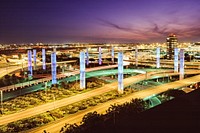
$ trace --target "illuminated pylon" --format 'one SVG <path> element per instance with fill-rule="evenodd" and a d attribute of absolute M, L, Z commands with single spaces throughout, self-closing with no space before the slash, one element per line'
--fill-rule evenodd
<path fill-rule="evenodd" d="M 28 77 L 31 78 L 33 74 L 32 67 L 32 51 L 30 50 L 28 50 L 28 70 L 29 74 L 28 72 Z"/>
<path fill-rule="evenodd" d="M 111 54 L 112 59 L 112 63 L 114 63 L 114 47 L 112 47 Z"/>
<path fill-rule="evenodd" d="M 178 48 L 175 48 L 174 51 L 174 72 L 178 72 Z"/>
<path fill-rule="evenodd" d="M 84 52 L 80 52 L 80 89 L 84 89 L 85 87 L 85 53 Z"/>
<path fill-rule="evenodd" d="M 87 47 L 86 54 L 86 64 L 89 65 L 89 54 L 88 49 Z"/>
<path fill-rule="evenodd" d="M 160 68 L 160 49 L 161 48 L 157 47 L 156 52 L 156 68 Z"/>
<path fill-rule="evenodd" d="M 33 50 L 33 55 L 34 65 L 34 69 L 35 71 L 37 66 L 35 65 L 37 65 L 36 62 L 36 49 Z"/>
<path fill-rule="evenodd" d="M 46 70 L 46 58 L 45 49 L 42 49 L 42 58 L 43 70 Z"/>
<path fill-rule="evenodd" d="M 51 57 L 51 64 L 52 78 L 52 84 L 56 84 L 57 82 L 56 75 L 57 77 L 56 66 L 56 52 L 52 52 Z"/>
<path fill-rule="evenodd" d="M 99 60 L 98 61 L 100 66 L 102 63 L 102 51 L 100 46 L 99 48 Z"/>
<path fill-rule="evenodd" d="M 118 55 L 118 92 L 122 94 L 124 89 L 123 86 L 123 52 L 119 52 Z"/>
<path fill-rule="evenodd" d="M 184 79 L 184 49 L 180 49 L 180 75 L 179 79 L 181 80 Z"/>

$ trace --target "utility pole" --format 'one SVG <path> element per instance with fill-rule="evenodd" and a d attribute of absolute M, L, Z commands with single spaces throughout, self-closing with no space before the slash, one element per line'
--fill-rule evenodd
<path fill-rule="evenodd" d="M 3 91 L 1 89 L 0 93 L 1 97 L 1 112 L 3 115 Z"/>

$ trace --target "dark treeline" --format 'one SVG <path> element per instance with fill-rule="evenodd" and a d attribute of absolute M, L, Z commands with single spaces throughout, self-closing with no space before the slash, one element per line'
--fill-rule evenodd
<path fill-rule="evenodd" d="M 62 133 L 156 133 L 183 133 L 181 132 L 188 133 L 199 133 L 200 125 L 200 90 L 198 89 L 188 94 L 184 94 L 172 100 L 150 109 L 146 110 L 144 109 L 148 108 L 147 104 L 143 100 L 137 99 L 133 100 L 130 102 L 120 105 L 113 105 L 108 109 L 107 114 L 103 115 L 98 114 L 97 112 L 89 113 L 85 115 L 80 126 L 73 124 L 72 125 L 66 124 L 61 130 Z"/>

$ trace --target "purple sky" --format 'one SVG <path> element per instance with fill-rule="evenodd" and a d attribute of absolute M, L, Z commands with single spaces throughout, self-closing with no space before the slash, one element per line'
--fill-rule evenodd
<path fill-rule="evenodd" d="M 105 42 L 109 43 L 126 42 L 165 42 L 166 36 L 170 33 L 176 33 L 180 42 L 187 41 L 200 41 L 200 0 L 1 0 L 0 7 L 0 43 L 34 43 L 38 42 L 49 43 L 85 42 Z"/>

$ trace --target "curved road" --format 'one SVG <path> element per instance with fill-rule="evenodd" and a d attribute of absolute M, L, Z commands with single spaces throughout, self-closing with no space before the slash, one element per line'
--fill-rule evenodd
<path fill-rule="evenodd" d="M 85 93 L 80 94 L 59 100 L 58 100 L 54 102 L 49 103 L 37 106 L 33 108 L 29 109 L 19 112 L 13 114 L 7 115 L 0 117 L 0 125 L 6 124 L 11 122 L 13 121 L 17 121 L 17 120 L 33 116 L 50 110 L 54 109 L 56 104 L 56 108 L 57 108 L 73 103 L 89 98 L 94 96 L 102 94 L 106 92 L 113 91 L 111 90 L 116 90 L 118 87 L 118 83 L 117 81 L 112 83 L 104 85 L 104 86 L 90 91 Z M 124 87 L 131 85 L 132 83 L 141 81 L 147 78 L 145 74 L 141 74 L 139 75 L 124 79 Z M 159 73 L 161 72 L 149 72 L 149 74 L 154 74 Z"/>
<path fill-rule="evenodd" d="M 80 123 L 84 115 L 90 112 L 92 112 L 96 111 L 99 113 L 106 113 L 106 111 L 110 106 L 110 105 L 115 103 L 117 104 L 121 104 L 127 102 L 128 102 L 132 99 L 139 98 L 143 99 L 149 96 L 155 95 L 166 91 L 169 89 L 173 88 L 177 88 L 187 86 L 191 84 L 196 83 L 200 81 L 200 75 L 185 79 L 169 83 L 164 84 L 154 87 L 139 91 L 124 97 L 112 100 L 107 102 L 103 104 L 101 104 L 91 108 L 89 108 L 83 111 L 81 111 L 77 113 L 61 119 L 52 123 L 48 124 L 44 126 L 29 130 L 23 132 L 32 133 L 40 133 L 44 131 L 44 130 L 48 131 L 52 133 L 58 133 L 63 126 L 67 123 L 73 124 L 74 123 Z"/>
<path fill-rule="evenodd" d="M 25 118 L 33 116 L 47 111 L 54 109 L 56 104 L 56 108 L 57 108 L 73 103 L 86 99 L 92 97 L 96 95 L 99 95 L 112 90 L 116 90 L 118 87 L 118 81 L 111 83 L 99 88 L 85 93 L 79 94 L 76 95 L 71 97 L 65 98 L 64 99 L 49 103 L 37 106 L 33 108 L 29 109 L 16 113 L 0 117 L 0 125 L 1 125 L 15 121 Z M 128 78 L 124 79 L 124 87 L 129 86 L 134 83 L 144 80 L 147 78 L 149 79 L 157 73 L 162 73 L 160 72 L 149 72 L 148 75 L 144 74 L 142 74 Z M 169 73 L 173 72 L 171 70 L 165 72 L 165 73 L 169 72 Z M 199 81 L 199 80 L 200 79 L 196 80 Z M 171 73 L 173 74 L 175 73 Z M 177 72 L 176 74 L 178 74 Z"/>

